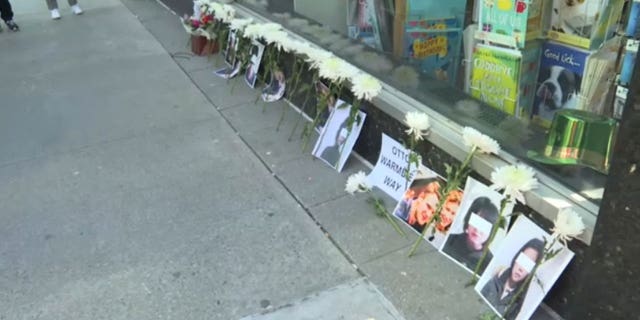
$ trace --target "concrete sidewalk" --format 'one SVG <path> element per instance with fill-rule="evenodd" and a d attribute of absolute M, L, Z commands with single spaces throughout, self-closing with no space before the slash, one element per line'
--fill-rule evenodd
<path fill-rule="evenodd" d="M 312 310 L 328 309 L 327 319 L 471 319 L 488 310 L 473 291 L 463 287 L 469 276 L 425 244 L 416 258 L 405 258 L 413 236 L 403 238 L 370 211 L 363 196 L 347 197 L 343 191 L 347 175 L 367 168 L 352 157 L 341 175 L 301 152 L 299 138 L 287 141 L 296 116 L 291 108 L 280 131 L 274 130 L 284 102 L 269 104 L 264 114 L 253 102 L 258 92 L 235 79 L 229 83 L 214 76 L 215 60 L 185 55 L 187 37 L 175 16 L 153 0 L 83 0 L 84 16 L 71 16 L 62 2 L 63 20 L 51 21 L 42 0 L 26 0 L 15 3 L 16 19 L 23 31 L 0 34 L 0 279 L 0 319 L 262 319 L 257 314 L 267 313 L 263 319 L 301 319 Z M 337 299 L 351 296 L 358 302 L 329 309 Z"/>

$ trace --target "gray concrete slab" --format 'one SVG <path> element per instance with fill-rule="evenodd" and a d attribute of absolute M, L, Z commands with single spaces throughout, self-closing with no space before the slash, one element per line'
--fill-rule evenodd
<path fill-rule="evenodd" d="M 347 255 L 358 265 L 362 264 L 390 253 L 410 244 L 415 237 L 413 230 L 396 221 L 407 236 L 402 236 L 382 217 L 378 217 L 373 210 L 371 204 L 367 203 L 368 195 L 360 194 L 353 196 L 346 196 L 333 201 L 326 202 L 318 206 L 309 209 L 315 218 L 332 237 Z M 386 196 L 382 198 L 389 209 L 393 207 L 393 200 Z M 371 239 L 374 234 L 376 240 Z"/>
<path fill-rule="evenodd" d="M 337 319 L 352 320 L 374 319 L 379 320 L 399 320 L 403 319 L 400 314 L 386 298 L 384 298 L 373 284 L 363 278 L 313 295 L 301 300 L 284 306 L 274 311 L 242 318 L 241 320 L 272 320 L 285 319 L 308 320 L 333 320 Z"/>
<path fill-rule="evenodd" d="M 259 161 L 190 80 L 128 10 L 116 1 L 83 0 L 86 13 L 81 17 L 63 17 L 62 21 L 50 22 L 44 4 L 33 0 L 16 11 L 27 27 L 20 33 L 0 38 L 2 97 L 10 103 L 0 108 L 0 192 L 1 214 L 0 238 L 0 319 L 235 319 L 261 311 L 265 301 L 278 306 L 359 277 L 356 271 L 288 192 Z"/>
<path fill-rule="evenodd" d="M 380 290 L 404 315 L 408 319 L 475 319 L 489 310 L 472 288 L 464 288 L 471 276 L 434 249 L 407 259 L 408 248 L 404 248 L 393 253 L 361 265 L 361 269 Z"/>
<path fill-rule="evenodd" d="M 289 129 L 289 134 L 298 119 L 300 114 L 294 109 L 289 106 L 286 101 L 279 101 L 265 104 L 260 100 L 256 103 L 253 101 L 247 103 L 233 108 L 222 109 L 222 113 L 239 132 L 245 133 L 249 133 L 267 128 L 276 128 L 282 114 L 283 107 L 285 107 L 285 117 L 281 123 L 282 130 Z M 306 120 L 300 119 L 297 130 L 297 134 L 292 137 L 299 140 L 302 128 Z M 288 140 L 288 135 L 284 140 Z"/>
<path fill-rule="evenodd" d="M 351 174 L 361 170 L 367 170 L 364 165 L 351 156 L 345 165 L 342 173 L 337 172 L 323 162 L 314 158 L 309 154 L 308 156 L 281 163 L 273 166 L 273 170 L 278 177 L 282 180 L 289 190 L 294 190 L 294 196 L 307 208 L 312 207 L 325 202 L 346 196 L 344 189 L 347 178 Z M 315 141 L 312 137 L 311 144 Z"/>
<path fill-rule="evenodd" d="M 241 136 L 263 161 L 273 170 L 280 164 L 299 158 L 307 158 L 309 154 L 302 152 L 300 139 L 295 139 L 291 141 L 287 141 L 291 129 L 287 126 L 283 126 L 280 131 L 275 131 L 275 127 L 271 127 L 247 133 L 241 133 Z"/>
<path fill-rule="evenodd" d="M 209 97 L 217 109 L 222 110 L 228 108 L 243 106 L 249 103 L 253 103 L 260 92 L 259 90 L 248 87 L 245 82 L 243 77 L 241 75 L 227 81 L 223 85 L 207 86 L 201 85 L 201 88 L 206 96 Z M 195 71 L 193 77 L 203 76 L 211 73 L 210 69 Z M 201 73 L 204 75 L 197 75 L 197 73 Z"/>

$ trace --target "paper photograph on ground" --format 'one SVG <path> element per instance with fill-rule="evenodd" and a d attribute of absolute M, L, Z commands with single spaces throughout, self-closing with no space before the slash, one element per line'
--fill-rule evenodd
<path fill-rule="evenodd" d="M 245 81 L 250 88 L 255 88 L 255 84 L 257 79 L 257 76 L 261 62 L 265 47 L 264 45 L 257 41 L 253 40 L 252 43 L 250 59 L 245 74 Z"/>
<path fill-rule="evenodd" d="M 218 76 L 225 79 L 230 79 L 236 76 L 240 71 L 240 67 L 241 67 L 239 62 L 235 62 L 237 63 L 234 66 L 230 67 L 225 67 L 215 71 L 214 73 Z"/>
<path fill-rule="evenodd" d="M 551 239 L 550 235 L 525 216 L 521 214 L 505 238 L 488 267 L 476 285 L 475 289 L 496 313 L 508 320 L 519 319 L 529 319 L 570 261 L 574 254 L 569 249 L 565 248 L 556 256 L 540 265 L 528 287 L 525 286 L 527 277 L 534 269 L 537 262 L 542 260 L 544 249 L 544 239 Z M 554 249 L 564 248 L 561 244 L 556 243 Z M 522 289 L 522 293 L 518 298 L 516 293 Z"/>
<path fill-rule="evenodd" d="M 316 128 L 315 128 L 317 132 L 321 132 L 333 110 L 341 106 L 346 103 L 345 101 L 340 99 L 336 94 L 329 96 L 330 92 L 329 88 L 326 84 L 319 80 L 315 84 L 316 96 L 319 101 L 319 103 L 323 96 L 327 105 L 321 115 Z"/>
<path fill-rule="evenodd" d="M 377 163 L 367 178 L 369 184 L 378 188 L 383 191 L 397 202 L 401 201 L 408 186 L 407 175 L 409 181 L 413 180 L 418 168 L 415 163 L 408 165 L 409 150 L 399 142 L 383 133 L 382 134 L 380 152 Z M 424 166 L 422 171 L 429 172 L 434 176 L 438 176 Z"/>
<path fill-rule="evenodd" d="M 394 210 L 394 215 L 407 224 L 415 231 L 420 234 L 431 220 L 435 213 L 440 199 L 439 189 L 445 186 L 445 180 L 434 172 L 430 170 L 421 169 L 404 194 L 402 198 Z M 440 222 L 431 224 L 425 235 L 426 240 L 437 248 L 441 247 L 448 232 L 450 226 L 458 210 L 463 193 L 456 189 L 449 194 L 442 208 Z"/>
<path fill-rule="evenodd" d="M 262 91 L 261 97 L 263 101 L 268 102 L 273 102 L 279 100 L 283 97 L 286 90 L 286 81 L 284 73 L 280 69 L 270 73 L 270 79 L 269 83 Z"/>
<path fill-rule="evenodd" d="M 347 123 L 352 106 L 348 105 L 347 107 L 335 108 L 329 117 L 326 124 L 321 132 L 319 137 L 312 152 L 314 156 L 320 159 L 339 172 L 341 172 L 357 140 L 365 120 L 366 114 L 358 110 L 358 119 L 353 125 L 350 132 Z"/>
<path fill-rule="evenodd" d="M 494 224 L 497 223 L 501 202 L 505 198 L 502 194 L 469 177 L 466 183 L 463 198 L 447 236 L 440 251 L 468 271 L 472 273 L 481 259 Z M 506 234 L 506 229 L 500 228 L 497 233 L 478 271 L 479 276 L 483 273 Z M 512 203 L 505 208 L 505 217 L 509 216 L 514 208 Z M 505 226 L 509 225 L 508 217 Z"/>
<path fill-rule="evenodd" d="M 226 63 L 230 66 L 234 66 L 236 63 L 236 55 L 238 47 L 238 39 L 235 31 L 231 31 L 228 36 L 227 45 L 223 52 L 223 55 Z"/>

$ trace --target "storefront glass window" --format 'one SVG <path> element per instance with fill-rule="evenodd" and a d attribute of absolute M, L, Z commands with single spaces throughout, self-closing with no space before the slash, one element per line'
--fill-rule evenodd
<path fill-rule="evenodd" d="M 519 0 L 328 0 L 240 0 L 240 4 L 268 17 L 310 41 L 326 49 L 375 76 L 462 126 L 471 126 L 498 140 L 505 151 L 562 182 L 571 189 L 597 204 L 602 196 L 607 166 L 606 157 L 615 138 L 615 75 L 618 71 L 617 61 L 624 41 L 613 36 L 624 20 L 623 9 L 625 1 L 587 1 L 583 4 L 608 2 L 606 9 L 568 8 L 565 1 Z M 561 109 L 583 109 L 589 112 L 568 112 L 554 122 L 554 113 Z M 596 22 L 604 33 L 604 38 L 619 39 L 606 42 L 597 39 Z M 582 18 L 600 19 L 584 27 Z M 599 61 L 604 69 L 588 69 Z M 608 51 L 598 49 L 604 43 Z"/>

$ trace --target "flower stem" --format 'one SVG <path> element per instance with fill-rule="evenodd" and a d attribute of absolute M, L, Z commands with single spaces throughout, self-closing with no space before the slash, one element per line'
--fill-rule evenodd
<path fill-rule="evenodd" d="M 289 93 L 287 98 L 289 98 L 297 88 L 299 82 L 299 78 L 302 70 L 302 65 L 299 65 L 298 60 L 299 59 L 295 59 L 294 61 L 293 70 L 293 77 L 291 77 L 291 81 L 289 83 L 289 87 L 292 87 L 290 92 L 288 91 Z M 281 125 L 284 119 L 288 107 L 289 106 L 285 103 L 282 108 L 281 114 L 275 131 L 279 131 Z"/>
<path fill-rule="evenodd" d="M 475 285 L 478 279 L 480 269 L 484 262 L 490 250 L 490 246 L 494 240 L 498 230 L 502 225 L 505 219 L 505 215 L 504 214 L 507 206 L 510 201 L 510 196 L 507 195 L 501 202 L 500 210 L 497 221 L 492 226 L 488 240 L 485 242 L 483 251 L 482 255 L 475 268 L 473 273 L 472 278 L 468 285 L 468 286 Z"/>

